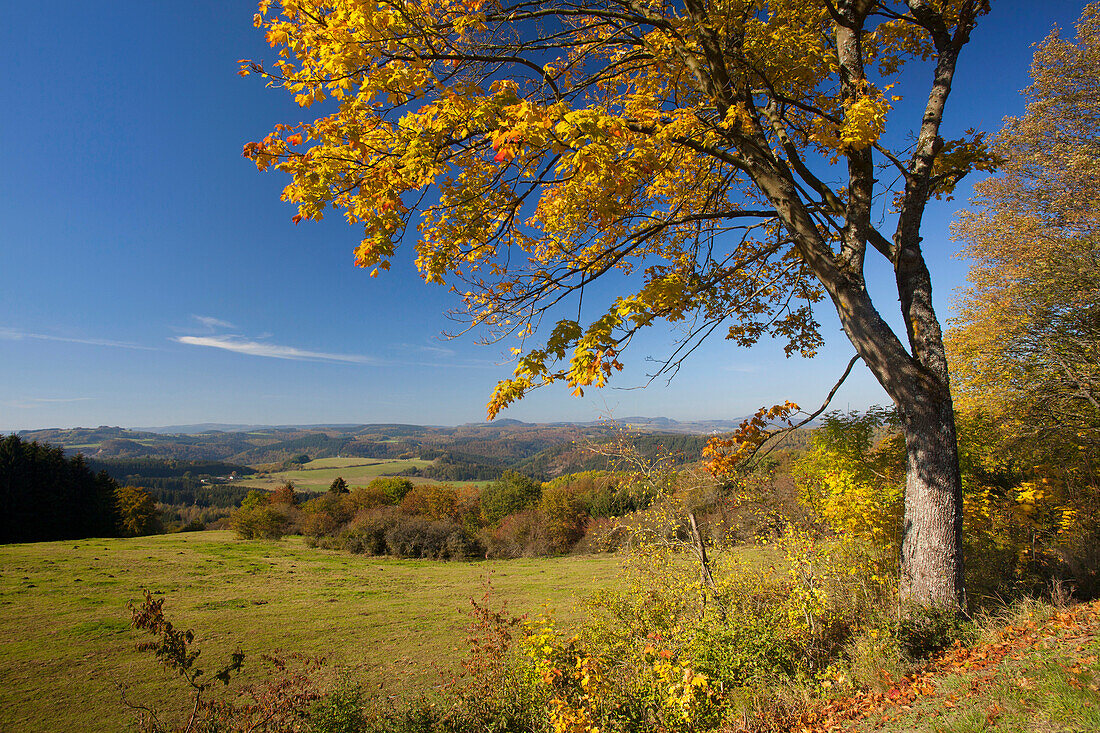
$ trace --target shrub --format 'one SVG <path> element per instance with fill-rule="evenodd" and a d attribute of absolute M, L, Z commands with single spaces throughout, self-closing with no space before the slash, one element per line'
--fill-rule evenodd
<path fill-rule="evenodd" d="M 347 498 L 347 502 L 354 513 L 358 512 L 365 509 L 372 509 L 376 507 L 392 503 L 390 497 L 382 486 L 377 486 L 375 481 L 365 487 L 357 487 L 353 488 Z"/>
<path fill-rule="evenodd" d="M 471 621 L 467 629 L 467 653 L 463 661 L 461 675 L 449 680 L 444 689 L 450 699 L 438 727 L 419 730 L 518 732 L 545 730 L 547 695 L 527 667 L 515 657 L 516 638 L 522 627 L 523 619 L 507 614 L 504 609 L 494 610 L 490 604 L 490 591 L 479 601 L 471 601 Z"/>
<path fill-rule="evenodd" d="M 250 509 L 270 504 L 270 495 L 266 492 L 259 490 L 251 490 L 244 498 L 240 506 L 241 509 Z"/>
<path fill-rule="evenodd" d="M 293 482 L 288 481 L 269 495 L 269 502 L 272 504 L 283 504 L 291 506 L 295 506 L 299 503 L 298 498 Z"/>
<path fill-rule="evenodd" d="M 461 526 L 451 521 L 434 521 L 415 516 L 399 516 L 385 532 L 385 543 L 389 553 L 400 557 L 438 559 L 462 559 L 468 557 L 472 548 L 470 543 L 466 539 Z"/>
<path fill-rule="evenodd" d="M 343 525 L 350 521 L 354 513 L 352 503 L 349 494 L 330 491 L 303 504 L 301 508 L 304 515 L 302 530 L 305 535 L 313 537 L 336 534 Z"/>
<path fill-rule="evenodd" d="M 539 500 L 542 489 L 541 484 L 522 474 L 512 471 L 505 471 L 500 478 L 481 491 L 481 509 L 486 522 L 491 525 L 500 522 L 504 517 L 532 506 Z"/>
<path fill-rule="evenodd" d="M 794 466 L 803 500 L 832 532 L 852 534 L 859 541 L 882 548 L 900 546 L 899 532 L 905 475 L 905 447 L 901 434 L 892 431 L 876 443 L 876 437 L 889 427 L 894 417 L 880 408 L 873 408 L 864 413 L 831 413 L 826 416 L 822 427 L 814 431 L 811 441 L 812 447 Z"/>
<path fill-rule="evenodd" d="M 290 518 L 287 509 L 283 506 L 269 505 L 247 508 L 243 506 L 230 517 L 230 525 L 242 539 L 280 539 L 286 534 L 290 524 Z"/>
<path fill-rule="evenodd" d="M 166 666 L 186 681 L 191 693 L 193 703 L 185 723 L 174 725 L 162 721 L 156 707 L 131 703 L 126 699 L 126 685 L 122 686 L 124 704 L 139 712 L 139 729 L 145 733 L 193 733 L 200 730 L 209 733 L 300 733 L 313 703 L 320 698 L 314 678 L 320 666 L 319 661 L 298 655 L 260 657 L 265 669 L 261 682 L 241 688 L 232 698 L 212 696 L 218 685 L 227 686 L 241 671 L 244 655 L 239 648 L 230 655 L 226 665 L 208 674 L 196 665 L 201 653 L 193 648 L 194 632 L 177 629 L 163 614 L 163 599 L 156 600 L 147 592 L 140 608 L 128 603 L 134 627 L 148 632 L 155 639 L 138 644 L 138 650 L 151 651 Z"/>
<path fill-rule="evenodd" d="M 586 519 L 584 534 L 574 547 L 574 552 L 581 554 L 589 554 L 609 552 L 615 552 L 628 544 L 627 532 L 620 521 L 616 518 L 602 517 L 590 517 Z"/>
<path fill-rule="evenodd" d="M 368 488 L 375 490 L 380 490 L 384 493 L 389 504 L 396 504 L 400 503 L 408 492 L 413 488 L 413 484 L 409 479 L 400 477 L 381 477 L 373 480 L 368 484 Z"/>
<path fill-rule="evenodd" d="M 332 692 L 313 704 L 307 716 L 309 721 L 312 733 L 358 733 L 365 729 L 364 715 L 367 702 L 364 691 L 358 686 L 346 685 Z"/>
<path fill-rule="evenodd" d="M 900 617 L 893 631 L 901 651 L 907 658 L 914 660 L 925 659 L 945 649 L 965 635 L 970 627 L 969 623 L 957 614 L 934 608 L 907 609 Z"/>
<path fill-rule="evenodd" d="M 401 511 L 407 514 L 419 516 L 429 520 L 437 521 L 455 518 L 457 511 L 457 494 L 455 489 L 448 485 L 426 484 L 417 484 L 412 487 L 400 501 Z"/>
<path fill-rule="evenodd" d="M 581 499 L 572 485 L 545 487 L 542 493 L 538 508 L 547 545 L 552 552 L 568 552 L 584 535 L 587 517 Z"/>
<path fill-rule="evenodd" d="M 628 471 L 586 471 L 559 477 L 548 483 L 543 490 L 569 486 L 580 500 L 585 514 L 595 518 L 617 517 L 648 508 L 656 497 L 656 493 L 652 484 L 637 480 L 637 476 Z"/>
<path fill-rule="evenodd" d="M 485 528 L 481 533 L 480 537 L 485 548 L 486 558 L 507 558 L 532 557 L 549 553 L 550 547 L 545 535 L 542 517 L 538 510 L 528 509 L 505 516 L 498 526 Z"/>
<path fill-rule="evenodd" d="M 325 512 L 316 511 L 306 513 L 301 526 L 302 532 L 306 537 L 314 539 L 335 534 L 343 525 L 331 515 Z"/>
<path fill-rule="evenodd" d="M 382 555 L 387 553 L 386 533 L 398 520 L 396 511 L 390 507 L 378 507 L 378 508 L 361 510 L 349 524 L 344 528 L 340 535 L 340 543 L 346 549 L 355 553 L 364 553 L 372 555 Z"/>

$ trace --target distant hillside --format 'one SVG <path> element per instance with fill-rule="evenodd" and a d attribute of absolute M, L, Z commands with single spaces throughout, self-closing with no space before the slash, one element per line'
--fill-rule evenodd
<path fill-rule="evenodd" d="M 603 422 L 575 423 L 528 423 L 511 419 L 446 427 L 393 424 L 259 427 L 239 425 L 205 424 L 176 427 L 206 429 L 202 432 L 161 432 L 108 427 L 21 431 L 21 438 L 62 446 L 69 455 L 81 454 L 123 481 L 161 488 L 194 484 L 182 479 L 186 473 L 193 479 L 246 472 L 251 467 L 281 464 L 291 459 L 354 458 L 397 460 L 416 458 L 433 461 L 432 465 L 409 470 L 410 475 L 444 481 L 493 479 L 506 469 L 517 470 L 542 480 L 577 471 L 606 468 L 607 460 L 584 447 L 610 439 L 612 427 Z M 619 422 L 637 436 L 635 441 L 645 453 L 656 454 L 660 449 L 678 455 L 678 462 L 696 462 L 709 436 L 734 430 L 739 420 L 682 422 L 666 418 L 629 417 Z M 786 442 L 790 448 L 806 444 L 804 432 Z"/>
<path fill-rule="evenodd" d="M 152 427 L 136 427 L 131 430 L 162 434 L 183 434 L 187 435 L 214 432 L 244 432 L 261 431 L 273 429 L 319 429 L 340 428 L 352 429 L 360 426 L 353 424 L 324 424 L 295 426 L 291 425 L 274 426 L 270 425 L 248 424 L 201 423 L 170 426 Z"/>

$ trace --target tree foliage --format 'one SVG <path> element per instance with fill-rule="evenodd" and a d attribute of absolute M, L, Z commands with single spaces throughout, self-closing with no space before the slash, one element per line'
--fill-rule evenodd
<path fill-rule="evenodd" d="M 813 435 L 811 447 L 795 464 L 803 501 L 836 533 L 851 536 L 873 548 L 893 548 L 897 546 L 904 481 L 904 447 L 897 433 L 885 431 L 891 416 L 880 409 L 872 408 L 865 413 L 829 414 Z"/>
<path fill-rule="evenodd" d="M 333 207 L 364 232 L 355 261 L 375 274 L 389 268 L 408 227 L 416 228 L 416 265 L 425 281 L 449 285 L 463 301 L 457 314 L 492 341 L 510 339 L 517 362 L 512 377 L 499 382 L 488 403 L 490 417 L 535 387 L 561 381 L 578 394 L 622 369 L 619 356 L 639 330 L 662 320 L 682 327 L 682 340 L 659 369 L 670 372 L 714 331 L 745 347 L 769 336 L 782 340 L 786 354 L 814 355 L 822 343 L 813 306 L 828 295 L 854 347 L 900 409 L 910 455 L 904 559 L 916 601 L 952 606 L 961 603 L 960 493 L 947 369 L 919 232 L 928 199 L 950 193 L 966 172 L 992 163 L 977 133 L 945 141 L 941 124 L 958 57 L 986 4 L 985 0 L 853 0 L 570 1 L 439 0 L 363 3 L 347 0 L 263 0 L 255 20 L 279 55 L 271 65 L 245 62 L 241 74 L 258 73 L 293 94 L 299 105 L 327 110 L 311 122 L 281 126 L 243 152 L 262 169 L 276 168 L 292 176 L 282 196 L 299 207 L 295 220 L 319 219 Z M 867 293 L 864 265 L 869 252 L 883 256 L 894 271 L 908 346 L 890 329 Z M 921 116 L 890 127 L 889 113 L 902 92 L 927 100 Z M 595 280 L 611 280 L 620 296 L 596 305 L 582 297 Z M 906 62 L 925 61 L 927 86 L 901 89 Z M 892 209 L 893 232 L 879 232 L 872 213 L 879 202 Z M 540 345 L 528 343 L 544 320 L 549 327 Z"/>
<path fill-rule="evenodd" d="M 512 471 L 505 471 L 501 478 L 484 488 L 480 496 L 481 510 L 488 524 L 495 524 L 506 516 L 530 507 L 539 501 L 542 491 L 542 485 L 525 475 Z"/>
<path fill-rule="evenodd" d="M 131 486 L 121 486 L 115 492 L 115 498 L 119 522 L 119 529 L 122 536 L 129 537 L 148 535 L 163 532 L 163 525 L 161 521 L 161 513 L 158 509 L 154 497 L 143 488 Z"/>
<path fill-rule="evenodd" d="M 1100 2 L 1084 8 L 1073 40 L 1054 30 L 1035 50 L 1025 115 L 1007 119 L 993 150 L 1005 160 L 1001 174 L 978 184 L 972 208 L 956 226 L 972 264 L 967 289 L 947 338 L 959 403 L 967 424 L 981 429 L 980 456 L 964 450 L 965 463 L 984 468 L 968 494 L 967 517 L 976 539 L 986 538 L 987 553 L 1002 567 L 1015 567 L 1017 583 L 1034 586 L 1036 579 L 1054 576 L 1066 579 L 1085 597 L 1100 588 L 1100 486 L 1096 469 L 1100 453 L 1100 178 Z"/>
<path fill-rule="evenodd" d="M 538 507 L 549 547 L 553 552 L 566 552 L 571 548 L 584 536 L 587 517 L 581 495 L 573 486 L 567 484 L 552 487 L 547 486 L 542 490 Z"/>
<path fill-rule="evenodd" d="M 268 495 L 269 504 L 281 504 L 289 506 L 296 506 L 298 503 L 298 496 L 295 490 L 295 487 L 292 481 L 287 481 Z"/>
<path fill-rule="evenodd" d="M 0 542 L 22 542 L 116 536 L 118 531 L 115 492 L 117 485 L 104 471 L 94 475 L 81 456 L 66 458 L 63 449 L 11 435 L 0 439 L 0 532 Z"/>
<path fill-rule="evenodd" d="M 242 506 L 230 516 L 229 523 L 241 539 L 280 539 L 286 534 L 290 524 L 289 508 L 286 504 L 275 505 L 270 503 L 250 507 Z"/>
<path fill-rule="evenodd" d="M 413 484 L 409 479 L 401 477 L 379 477 L 370 482 L 369 487 L 375 489 L 380 490 L 385 496 L 387 501 L 394 504 L 399 503 L 409 492 L 413 488 Z"/>
<path fill-rule="evenodd" d="M 1054 30 L 1035 51 L 1026 114 L 1008 120 L 995 142 L 995 152 L 1005 160 L 1000 175 L 977 184 L 973 210 L 964 214 L 955 232 L 967 243 L 963 253 L 972 260 L 969 286 L 947 338 L 961 406 L 990 410 L 1003 420 L 1017 437 L 1072 446 L 1100 447 L 1100 3 L 1086 6 L 1072 41 Z"/>
<path fill-rule="evenodd" d="M 296 512 L 297 499 L 292 482 L 286 482 L 283 486 L 270 493 L 260 490 L 253 490 L 245 497 L 240 506 L 229 518 L 229 524 L 241 539 L 281 539 L 291 527 L 291 514 Z"/>

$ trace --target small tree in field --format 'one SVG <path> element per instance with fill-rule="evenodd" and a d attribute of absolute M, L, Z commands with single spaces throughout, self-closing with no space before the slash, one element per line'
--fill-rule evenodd
<path fill-rule="evenodd" d="M 538 506 L 550 550 L 556 552 L 566 552 L 583 537 L 587 516 L 582 502 L 574 489 L 566 484 L 547 488 L 542 491 Z"/>
<path fill-rule="evenodd" d="M 116 505 L 119 519 L 119 528 L 122 536 L 130 537 L 154 534 L 162 532 L 163 528 L 160 517 L 161 513 L 157 508 L 155 498 L 144 489 L 132 486 L 124 486 L 116 489 L 115 494 Z"/>
<path fill-rule="evenodd" d="M 661 367 L 670 372 L 715 330 L 743 347 L 769 336 L 783 340 L 787 354 L 813 355 L 822 346 L 814 305 L 828 297 L 850 342 L 897 406 L 908 452 L 902 551 L 902 595 L 916 604 L 958 609 L 963 604 L 960 485 L 953 409 L 940 326 L 933 309 L 931 279 L 921 247 L 923 214 L 930 199 L 950 192 L 970 169 L 991 165 L 979 134 L 946 140 L 942 120 L 960 55 L 987 4 L 986 0 L 779 0 L 593 1 L 427 0 L 361 4 L 350 0 L 263 0 L 255 20 L 279 55 L 272 65 L 245 63 L 241 73 L 259 73 L 307 107 L 323 105 L 325 112 L 302 125 L 282 125 L 243 152 L 262 169 L 275 167 L 292 176 L 283 198 L 299 205 L 295 220 L 320 218 L 334 207 L 364 231 L 355 259 L 374 274 L 388 269 L 410 222 L 415 226 L 415 262 L 425 281 L 450 285 L 462 299 L 460 314 L 492 340 L 513 338 L 518 364 L 488 400 L 490 417 L 537 386 L 564 381 L 577 395 L 621 370 L 620 356 L 638 331 L 661 320 L 684 325 L 682 341 Z M 889 306 L 899 301 L 905 332 L 895 334 L 871 299 L 865 262 L 879 256 L 891 268 Z M 890 110 L 900 94 L 925 101 L 921 114 L 895 123 Z M 594 305 L 592 282 L 613 279 L 620 296 Z M 542 323 L 552 323 L 540 345 L 529 342 Z M 923 70 L 900 74 L 911 60 L 925 62 Z"/>
<path fill-rule="evenodd" d="M 281 504 L 289 506 L 296 506 L 298 503 L 298 497 L 293 483 L 288 481 L 270 494 L 269 499 L 269 504 Z"/>
<path fill-rule="evenodd" d="M 525 509 L 533 505 L 539 500 L 542 489 L 540 484 L 527 476 L 514 471 L 505 471 L 500 479 L 482 489 L 480 500 L 482 513 L 487 524 L 495 524 L 508 515 Z"/>

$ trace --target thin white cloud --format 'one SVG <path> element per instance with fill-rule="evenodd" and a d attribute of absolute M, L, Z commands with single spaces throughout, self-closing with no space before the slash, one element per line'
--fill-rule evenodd
<path fill-rule="evenodd" d="M 46 334 L 32 333 L 9 329 L 0 329 L 0 339 L 16 341 L 26 339 L 79 344 L 138 350 L 156 351 L 154 347 L 144 346 L 128 342 L 124 342 L 105 339 L 64 337 Z"/>
<path fill-rule="evenodd" d="M 444 347 L 427 345 L 421 345 L 404 343 L 394 345 L 398 348 L 407 351 L 413 351 L 450 358 L 455 356 L 456 352 L 452 349 Z"/>
<path fill-rule="evenodd" d="M 327 353 L 305 350 L 291 347 L 251 340 L 238 336 L 183 336 L 172 339 L 179 343 L 216 348 L 247 355 L 290 360 L 369 364 L 378 364 L 377 360 L 364 355 Z"/>
<path fill-rule="evenodd" d="M 208 316 L 201 316 L 192 314 L 192 318 L 210 330 L 214 330 L 219 328 L 234 329 L 237 327 L 233 324 L 224 320 Z"/>

